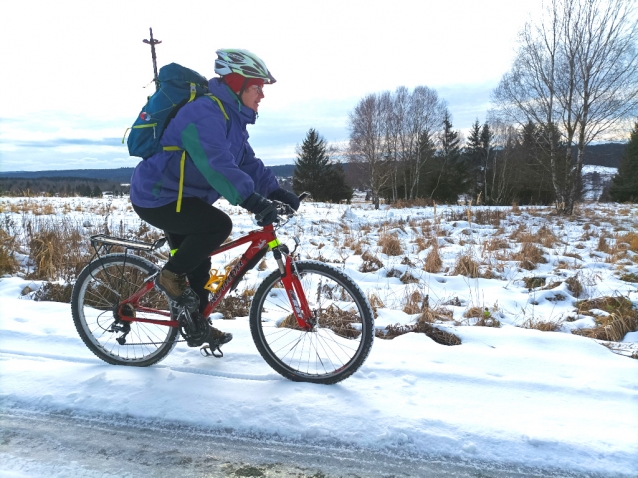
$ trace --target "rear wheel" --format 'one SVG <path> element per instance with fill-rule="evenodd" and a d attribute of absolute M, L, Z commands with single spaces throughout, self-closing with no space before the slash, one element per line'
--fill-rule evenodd
<path fill-rule="evenodd" d="M 251 333 L 258 350 L 271 367 L 283 376 L 292 380 L 328 384 L 336 383 L 349 377 L 363 364 L 369 353 L 373 342 L 374 332 L 373 316 L 370 305 L 359 287 L 343 272 L 324 263 L 312 261 L 298 261 L 296 265 L 297 273 L 312 314 L 313 330 L 302 330 L 298 325 L 292 307 L 282 283 L 280 271 L 276 271 L 269 275 L 259 287 L 253 299 L 250 314 Z"/>
<path fill-rule="evenodd" d="M 113 365 L 149 366 L 162 360 L 174 348 L 179 332 L 177 328 L 141 322 L 121 320 L 120 316 L 124 316 L 160 320 L 169 320 L 174 314 L 165 295 L 154 287 L 141 297 L 137 304 L 120 304 L 135 293 L 141 290 L 146 283 L 148 278 L 158 271 L 158 267 L 146 260 L 136 256 L 120 254 L 109 254 L 101 257 L 93 261 L 81 272 L 73 289 L 72 300 L 72 311 L 74 323 L 79 334 L 86 346 L 99 358 Z M 138 307 L 147 307 L 156 311 L 141 311 Z"/>

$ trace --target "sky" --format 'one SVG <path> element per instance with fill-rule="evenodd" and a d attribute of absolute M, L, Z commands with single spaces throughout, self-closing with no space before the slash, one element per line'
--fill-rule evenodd
<path fill-rule="evenodd" d="M 164 361 L 149 367 L 112 366 L 101 361 L 83 344 L 73 324 L 69 304 L 30 300 L 30 295 L 21 295 L 26 286 L 36 290 L 42 283 L 16 276 L 0 278 L 0 413 L 24 410 L 130 424 L 141 423 L 147 430 L 156 426 L 178 433 L 192 425 L 203 433 L 229 433 L 305 445 L 354 447 L 401 456 L 401 452 L 465 464 L 487 461 L 494 466 L 490 471 L 466 476 L 635 476 L 638 469 L 638 360 L 616 354 L 596 341 L 570 331 L 595 326 L 594 317 L 577 312 L 575 300 L 620 295 L 638 304 L 636 284 L 619 279 L 621 273 L 638 274 L 638 265 L 599 250 L 599 235 L 611 230 L 632 231 L 638 223 L 637 208 L 614 204 L 582 206 L 589 221 L 555 217 L 549 208 L 503 208 L 505 219 L 491 224 L 464 221 L 466 207 L 392 209 L 384 204 L 376 212 L 370 204 L 339 205 L 305 202 L 295 220 L 278 230 L 278 237 L 289 246 L 295 233 L 301 237 L 301 259 L 321 257 L 350 276 L 367 295 L 379 298 L 375 327 L 382 332 L 391 324 L 413 325 L 419 315 L 404 312 L 405 299 L 419 290 L 432 309 L 451 311 L 455 321 L 443 321 L 437 326 L 461 338 L 461 345 L 442 346 L 423 334 L 411 333 L 389 340 L 375 339 L 370 355 L 360 369 L 345 380 L 333 386 L 291 382 L 275 372 L 262 358 L 253 343 L 247 316 L 224 321 L 219 313 L 211 315 L 215 327 L 234 334 L 221 359 L 203 358 L 198 349 L 179 342 Z M 102 231 L 104 200 L 84 198 L 30 198 L 31 212 L 4 212 L 21 241 L 27 241 L 26 224 L 53 222 L 70 233 L 80 227 L 86 235 Z M 27 459 L 15 459 L 6 445 L 0 455 L 0 472 L 22 472 L 14 476 L 104 476 L 81 469 L 53 475 L 49 469 L 69 462 L 60 448 L 57 460 L 45 463 L 32 447 Z M 519 250 L 521 243 L 512 238 L 515 231 L 536 235 L 541 227 L 556 235 L 559 242 L 542 250 L 547 261 L 531 271 L 520 269 L 506 254 Z M 110 230 L 140 231 L 140 221 L 124 197 L 108 202 Z M 465 252 L 495 265 L 490 278 L 470 279 L 452 272 L 456 259 Z M 436 216 L 441 270 L 429 274 L 421 269 L 432 247 L 419 251 L 417 243 Z M 348 238 L 358 241 L 385 265 L 379 271 L 361 272 L 362 256 L 342 246 Z M 233 215 L 234 238 L 255 228 L 250 215 L 222 200 L 215 205 Z M 270 253 L 265 271 L 249 270 L 236 295 L 256 286 L 277 267 Z M 501 327 L 479 327 L 464 314 L 472 307 L 488 308 Z M 127 460 L 105 460 L 97 454 L 93 463 L 102 462 L 106 476 L 129 475 Z M 395 234 L 403 252 L 397 256 L 385 256 L 377 242 L 384 233 Z M 618 346 L 628 355 L 638 349 L 638 332 L 628 332 Z M 557 332 L 544 332 L 523 327 L 526 321 L 561 323 Z M 564 281 L 578 276 L 583 289 L 577 298 Z M 485 246 L 489 241 L 510 243 L 513 247 L 490 253 Z M 527 289 L 525 277 L 545 278 L 547 286 Z M 214 258 L 214 268 L 227 264 L 236 255 L 228 252 Z M 418 284 L 404 284 L 392 270 L 418 278 Z M 38 206 L 53 205 L 54 215 L 36 215 Z M 24 199 L 11 197 L 0 202 L 15 205 Z M 593 308 L 592 314 L 609 316 L 609 311 Z M 20 440 L 11 440 L 11 446 L 19 447 Z"/>
<path fill-rule="evenodd" d="M 156 47 L 159 67 L 174 61 L 212 78 L 215 51 L 220 48 L 243 48 L 253 51 L 265 61 L 278 83 L 266 87 L 257 124 L 249 127 L 252 147 L 267 166 L 294 162 L 295 147 L 313 127 L 329 142 L 345 142 L 348 138 L 348 115 L 366 94 L 422 85 L 434 88 L 447 102 L 455 127 L 465 132 L 475 120 L 485 121 L 491 91 L 511 65 L 517 34 L 527 20 L 540 14 L 542 0 L 490 0 L 484 3 L 471 0 L 400 0 L 390 1 L 326 0 L 319 2 L 287 0 L 227 2 L 190 1 L 187 8 L 164 0 L 103 2 L 26 0 L 18 2 L 0 2 L 0 60 L 4 70 L 0 77 L 0 171 L 133 167 L 140 159 L 129 157 L 121 139 L 154 89 L 150 47 L 142 42 L 152 26 L 155 38 L 163 42 Z"/>

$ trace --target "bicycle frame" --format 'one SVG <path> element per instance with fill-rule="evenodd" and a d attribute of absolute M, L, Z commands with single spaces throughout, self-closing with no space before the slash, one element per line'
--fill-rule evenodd
<path fill-rule="evenodd" d="M 212 295 L 203 313 L 204 317 L 208 317 L 215 309 L 228 292 L 233 290 L 246 273 L 255 266 L 265 256 L 268 251 L 272 250 L 282 276 L 282 282 L 292 306 L 299 327 L 305 330 L 312 330 L 312 315 L 300 282 L 298 276 L 293 274 L 294 260 L 287 252 L 287 248 L 279 243 L 273 225 L 268 225 L 260 230 L 255 230 L 237 239 L 222 245 L 211 253 L 210 257 L 250 242 L 250 247 L 243 253 L 239 260 L 228 272 L 223 281 Z M 133 317 L 125 315 L 122 310 L 126 304 L 132 305 L 136 310 L 149 312 L 170 317 L 170 311 L 161 311 L 139 305 L 139 300 L 154 287 L 155 275 L 147 279 L 143 287 L 137 292 L 119 304 L 118 313 L 120 320 L 128 322 L 142 322 L 171 327 L 179 327 L 178 320 L 162 320 Z"/>

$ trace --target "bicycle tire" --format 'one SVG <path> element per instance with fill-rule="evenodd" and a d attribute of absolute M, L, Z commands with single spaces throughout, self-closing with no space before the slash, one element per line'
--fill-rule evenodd
<path fill-rule="evenodd" d="M 362 291 L 350 277 L 332 266 L 316 261 L 298 261 L 295 266 L 309 305 L 316 319 L 316 324 L 311 331 L 303 331 L 297 324 L 292 307 L 281 282 L 281 275 L 278 270 L 268 275 L 260 285 L 253 298 L 249 317 L 252 337 L 258 350 L 266 362 L 276 371 L 290 380 L 325 384 L 334 384 L 347 378 L 359 369 L 369 355 L 374 337 L 374 327 L 373 314 L 369 303 Z"/>
<path fill-rule="evenodd" d="M 110 364 L 145 367 L 152 365 L 165 358 L 175 345 L 179 332 L 179 328 L 134 321 L 122 321 L 117 314 L 119 303 L 141 288 L 146 278 L 159 271 L 158 267 L 145 259 L 128 254 L 111 254 L 100 257 L 88 264 L 79 275 L 73 289 L 71 304 L 74 323 L 78 333 L 85 344 L 97 357 Z M 140 298 L 139 304 L 159 310 L 170 312 L 170 316 L 174 317 L 175 313 L 165 295 L 155 288 Z M 132 306 L 129 312 L 141 317 L 167 320 L 167 316 L 136 310 Z M 131 328 L 126 335 L 126 343 L 121 344 L 116 340 L 123 335 L 123 328 Z M 121 329 L 116 331 L 115 326 Z"/>

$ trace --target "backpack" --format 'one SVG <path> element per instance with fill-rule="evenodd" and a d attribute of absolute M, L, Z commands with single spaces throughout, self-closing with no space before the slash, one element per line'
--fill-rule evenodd
<path fill-rule="evenodd" d="M 132 126 L 126 130 L 122 143 L 128 131 L 131 131 L 127 143 L 129 154 L 146 159 L 160 151 L 160 139 L 166 127 L 182 106 L 198 97 L 209 93 L 207 79 L 198 73 L 176 63 L 172 63 L 162 67 L 158 73 L 159 88 L 148 100 Z"/>

